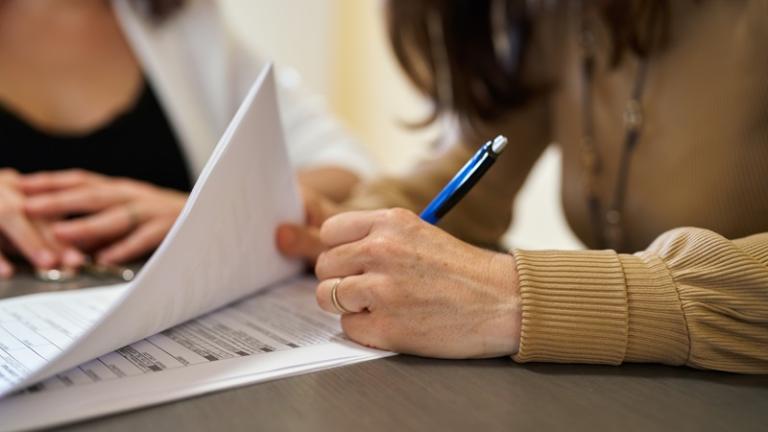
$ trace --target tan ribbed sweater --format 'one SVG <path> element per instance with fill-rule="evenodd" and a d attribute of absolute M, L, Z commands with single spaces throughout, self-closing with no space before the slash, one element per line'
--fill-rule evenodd
<path fill-rule="evenodd" d="M 651 57 L 643 105 L 645 113 L 642 136 L 631 162 L 623 222 L 629 252 L 643 250 L 634 254 L 592 250 L 571 252 L 515 250 L 522 304 L 522 335 L 517 361 L 605 363 L 652 362 L 747 373 L 768 373 L 768 0 L 694 2 L 685 0 L 673 3 L 673 30 L 671 47 Z M 486 137 L 505 132 L 513 144 L 483 180 L 440 224 L 443 228 L 469 242 L 494 247 L 511 221 L 511 203 L 536 159 L 550 141 L 558 143 L 563 153 L 562 200 L 571 227 L 587 245 L 592 239 L 578 140 L 582 136 L 577 22 L 571 13 L 560 11 L 542 18 L 528 69 L 530 75 L 556 81 L 556 90 L 479 133 Z M 410 176 L 383 179 L 363 185 L 348 204 L 356 208 L 402 207 L 420 211 L 468 158 L 480 141 L 476 136 L 467 139 L 471 146 L 459 146 L 421 165 Z M 598 187 L 605 202 L 615 186 L 622 136 L 622 109 L 630 94 L 638 62 L 630 58 L 615 69 L 608 67 L 603 53 L 594 84 L 595 134 L 603 165 Z M 598 43 L 605 54 L 608 42 L 605 29 L 598 29 Z"/>

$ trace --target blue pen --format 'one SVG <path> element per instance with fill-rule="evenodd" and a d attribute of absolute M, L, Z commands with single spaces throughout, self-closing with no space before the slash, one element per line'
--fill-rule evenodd
<path fill-rule="evenodd" d="M 507 138 L 500 135 L 493 140 L 485 143 L 421 213 L 420 218 L 431 224 L 435 224 L 457 204 L 482 177 L 494 163 L 496 159 L 504 150 L 508 142 Z"/>

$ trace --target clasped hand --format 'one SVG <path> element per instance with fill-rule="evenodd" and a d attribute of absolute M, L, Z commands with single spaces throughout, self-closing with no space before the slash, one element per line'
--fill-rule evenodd
<path fill-rule="evenodd" d="M 303 256 L 311 260 L 317 255 L 315 271 L 319 281 L 316 293 L 319 306 L 330 313 L 342 313 L 332 302 L 332 289 L 335 284 L 338 303 L 349 312 L 341 316 L 343 330 L 352 340 L 367 346 L 404 353 L 443 358 L 490 357 L 513 354 L 518 350 L 521 314 L 515 262 L 511 255 L 492 252 L 471 246 L 424 222 L 410 211 L 397 209 L 340 213 L 330 217 L 320 226 L 282 226 L 278 232 L 278 246 L 287 256 Z M 317 222 L 319 205 L 312 199 L 307 204 L 310 220 Z"/>
<path fill-rule="evenodd" d="M 8 240 L 5 250 L 20 253 L 37 268 L 66 267 L 79 267 L 84 261 L 83 252 L 95 252 L 97 262 L 111 264 L 125 262 L 149 252 L 159 244 L 183 207 L 186 200 L 186 194 L 130 179 L 114 178 L 80 170 L 71 170 L 22 175 L 8 169 L 0 171 L 0 234 Z M 10 277 L 14 271 L 12 265 L 0 254 L 0 277 Z"/>

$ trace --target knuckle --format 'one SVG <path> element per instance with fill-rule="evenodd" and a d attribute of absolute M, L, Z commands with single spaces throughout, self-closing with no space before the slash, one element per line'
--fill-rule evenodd
<path fill-rule="evenodd" d="M 406 229 L 413 225 L 418 218 L 413 213 L 408 210 L 400 208 L 392 208 L 381 211 L 378 216 L 376 221 L 377 225 L 385 230 L 393 231 L 398 231 Z"/>
<path fill-rule="evenodd" d="M 121 177 L 117 178 L 109 179 L 109 180 L 104 186 L 104 188 L 110 188 L 127 189 L 130 187 L 129 182 L 124 178 Z"/>
<path fill-rule="evenodd" d="M 48 209 L 59 209 L 65 205 L 65 199 L 58 194 L 47 197 L 41 197 L 37 199 L 36 204 L 38 207 Z"/>
<path fill-rule="evenodd" d="M 369 243 L 371 255 L 378 258 L 379 257 L 390 255 L 395 247 L 394 242 L 387 236 L 382 235 L 378 235 L 371 239 Z"/>
<path fill-rule="evenodd" d="M 149 185 L 136 181 L 132 179 L 123 177 L 120 177 L 113 180 L 113 185 L 114 185 L 128 193 L 137 193 L 146 192 L 152 189 Z"/>
<path fill-rule="evenodd" d="M 68 174 L 72 180 L 76 181 L 83 182 L 87 180 L 89 176 L 88 172 L 82 169 L 76 168 L 69 171 L 68 170 Z"/>
<path fill-rule="evenodd" d="M 393 256 L 393 255 L 398 253 L 400 249 L 400 243 L 397 238 L 394 237 L 385 233 L 379 233 L 366 240 L 364 246 L 366 249 L 365 253 L 374 258 L 379 259 Z"/>
<path fill-rule="evenodd" d="M 387 210 L 387 216 L 386 216 L 388 220 L 399 224 L 401 223 L 405 223 L 411 220 L 413 213 L 405 209 L 401 208 L 392 208 Z"/>
<path fill-rule="evenodd" d="M 18 171 L 16 169 L 10 168 L 0 168 L 0 179 L 7 180 L 13 180 L 17 179 L 20 175 Z"/>
<path fill-rule="evenodd" d="M 377 254 L 376 249 L 377 247 L 375 239 L 366 239 L 362 241 L 360 247 L 360 251 L 361 256 L 366 257 L 371 257 Z"/>

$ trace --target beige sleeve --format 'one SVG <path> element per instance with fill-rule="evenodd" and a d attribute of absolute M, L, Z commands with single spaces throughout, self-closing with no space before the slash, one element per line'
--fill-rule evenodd
<path fill-rule="evenodd" d="M 662 235 L 645 251 L 630 256 L 610 251 L 545 252 L 515 251 L 520 281 L 523 314 L 520 352 L 513 358 L 520 362 L 536 361 L 617 364 L 624 362 L 653 362 L 745 373 L 768 373 L 768 232 L 732 241 L 710 231 L 694 228 L 680 228 Z"/>
<path fill-rule="evenodd" d="M 548 133 L 547 114 L 547 103 L 543 98 L 499 123 L 504 125 L 503 129 L 487 128 L 483 140 L 491 139 L 498 134 L 505 134 L 510 140 L 508 147 L 482 179 L 467 195 L 439 224 L 441 228 L 468 242 L 488 247 L 498 247 L 498 240 L 511 223 L 512 202 L 516 193 L 524 182 L 532 166 L 546 146 Z M 345 206 L 351 209 L 370 209 L 399 207 L 418 212 L 424 208 L 468 160 L 483 142 L 478 138 L 470 138 L 467 145 L 457 145 L 439 157 L 421 163 L 407 175 L 398 177 L 387 177 L 360 185 Z"/>

